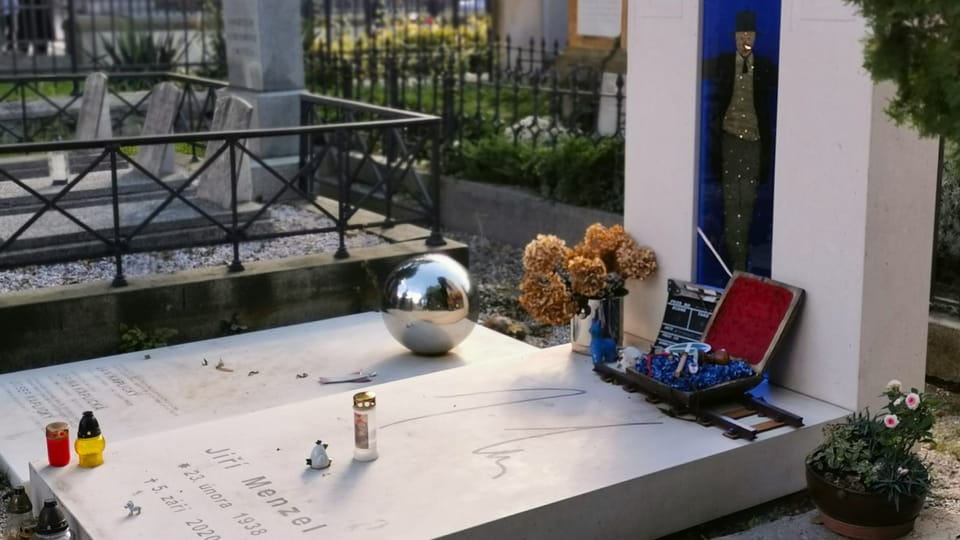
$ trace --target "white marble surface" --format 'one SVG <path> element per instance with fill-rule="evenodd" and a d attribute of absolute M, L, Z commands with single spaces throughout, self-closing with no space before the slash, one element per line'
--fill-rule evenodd
<path fill-rule="evenodd" d="M 796 490 L 801 479 L 802 458 L 825 423 L 844 415 L 847 411 L 782 389 L 769 389 L 768 400 L 804 416 L 807 428 L 783 428 L 760 435 L 755 442 L 730 440 L 718 429 L 666 417 L 655 406 L 593 375 L 589 359 L 560 346 L 520 359 L 500 359 L 363 388 L 378 393 L 379 460 L 354 463 L 350 396 L 342 393 L 107 445 L 104 465 L 95 469 L 49 468 L 43 460 L 31 465 L 31 482 L 39 492 L 55 494 L 74 518 L 79 539 L 154 538 L 162 530 L 168 537 L 247 538 L 245 526 L 257 523 L 258 538 L 429 538 L 450 535 L 465 538 L 653 538 Z M 313 471 L 303 464 L 317 438 L 328 442 L 332 468 Z M 129 517 L 123 507 L 128 499 L 143 507 L 141 515 Z"/>
<path fill-rule="evenodd" d="M 411 354 L 391 337 L 382 322 L 381 314 L 371 312 L 135 353 L 0 375 L 0 409 L 6 417 L 0 425 L 0 465 L 16 484 L 27 479 L 29 461 L 46 459 L 44 425 L 59 420 L 68 422 L 73 438 L 82 410 L 95 410 L 110 448 L 124 439 L 340 392 L 351 392 L 363 385 L 357 383 L 324 385 L 317 383 L 320 376 L 337 376 L 361 369 L 378 372 L 375 381 L 388 381 L 492 359 L 520 356 L 536 351 L 534 347 L 479 326 L 457 347 L 442 357 L 421 357 Z M 220 359 L 231 372 L 214 369 Z"/>

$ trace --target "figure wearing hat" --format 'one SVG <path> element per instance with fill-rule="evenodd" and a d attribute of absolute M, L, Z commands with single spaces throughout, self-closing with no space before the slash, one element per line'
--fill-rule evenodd
<path fill-rule="evenodd" d="M 750 228 L 758 187 L 768 178 L 774 135 L 771 130 L 770 105 L 770 90 L 778 84 L 776 67 L 769 58 L 753 55 L 753 48 L 756 38 L 756 14 L 752 11 L 741 11 L 736 14 L 735 38 L 736 52 L 723 54 L 706 61 L 704 67 L 704 78 L 714 81 L 713 93 L 710 98 L 713 105 L 708 126 L 711 138 L 709 154 L 713 177 L 720 180 L 723 192 L 724 236 L 728 266 L 733 270 L 746 270 L 749 251 Z"/>

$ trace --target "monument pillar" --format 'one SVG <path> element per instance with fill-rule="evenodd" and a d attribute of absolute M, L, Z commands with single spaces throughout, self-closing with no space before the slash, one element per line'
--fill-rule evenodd
<path fill-rule="evenodd" d="M 841 0 L 782 0 L 772 250 L 772 278 L 806 289 L 805 303 L 790 338 L 771 364 L 770 381 L 788 388 L 851 409 L 879 402 L 877 397 L 890 378 L 923 388 L 936 188 L 937 141 L 919 138 L 909 127 L 897 126 L 882 112 L 894 89 L 888 85 L 875 85 L 863 68 L 862 40 L 866 33 L 865 21 Z M 635 340 L 653 340 L 661 322 L 668 278 L 695 279 L 697 177 L 699 113 L 701 3 L 694 0 L 631 3 L 628 72 L 641 74 L 627 86 L 625 227 L 641 243 L 656 249 L 660 270 L 643 282 L 629 284 L 625 332 Z M 656 78 L 643 77 L 643 73 L 659 73 Z"/>
<path fill-rule="evenodd" d="M 301 18 L 299 1 L 264 2 L 257 0 L 224 0 L 223 12 L 229 85 L 225 92 L 240 97 L 253 106 L 250 129 L 259 129 L 299 126 L 300 121 L 300 95 L 304 88 L 304 67 L 301 37 Z M 284 171 L 296 166 L 299 150 L 297 137 L 251 139 L 247 143 L 252 151 L 272 166 L 280 167 Z M 256 164 L 252 164 L 254 197 L 269 196 L 280 187 L 279 182 L 271 177 Z"/>

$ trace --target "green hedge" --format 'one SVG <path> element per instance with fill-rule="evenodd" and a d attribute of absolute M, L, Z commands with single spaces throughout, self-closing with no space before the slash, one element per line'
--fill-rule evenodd
<path fill-rule="evenodd" d="M 560 202 L 618 212 L 623 211 L 624 169 L 624 141 L 616 138 L 569 137 L 557 141 L 555 146 L 535 146 L 523 141 L 514 142 L 501 136 L 489 136 L 473 141 L 465 141 L 458 155 L 450 157 L 448 171 L 470 180 L 524 187 L 537 191 L 546 198 Z"/>

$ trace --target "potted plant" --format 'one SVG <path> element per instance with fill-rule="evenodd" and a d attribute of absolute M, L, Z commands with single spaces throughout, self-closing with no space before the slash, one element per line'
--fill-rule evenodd
<path fill-rule="evenodd" d="M 872 415 L 868 409 L 851 414 L 842 422 L 828 425 L 824 430 L 824 441 L 806 457 L 806 473 L 809 492 L 813 501 L 820 510 L 826 527 L 839 534 L 853 538 L 878 540 L 896 538 L 909 533 L 931 487 L 928 467 L 916 453 L 918 443 L 932 441 L 935 405 L 916 389 L 904 392 L 899 381 L 890 381 L 883 394 L 888 402 L 879 413 Z"/>
<path fill-rule="evenodd" d="M 635 240 L 629 236 L 621 225 L 614 225 L 608 228 L 598 222 L 587 228 L 583 240 L 571 249 L 567 247 L 565 241 L 553 235 L 539 235 L 526 246 L 523 259 L 524 276 L 519 288 L 521 292 L 518 303 L 536 320 L 550 325 L 571 324 L 571 339 L 574 351 L 585 354 L 591 354 L 590 346 L 594 339 L 612 340 L 614 345 L 622 344 L 623 297 L 627 294 L 624 281 L 629 278 L 642 280 L 654 272 L 657 266 L 655 254 L 651 249 L 639 246 Z"/>

